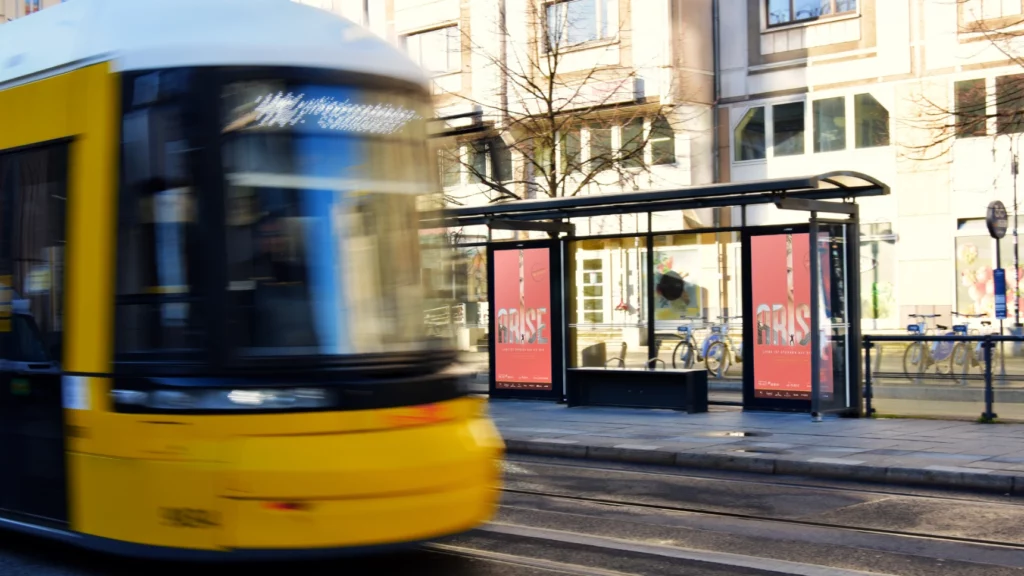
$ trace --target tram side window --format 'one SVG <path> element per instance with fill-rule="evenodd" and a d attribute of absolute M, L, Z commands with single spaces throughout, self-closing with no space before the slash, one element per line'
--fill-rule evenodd
<path fill-rule="evenodd" d="M 61 362 L 64 300 L 64 261 L 66 249 L 66 215 L 68 148 L 66 143 L 60 142 L 0 154 L 0 274 L 5 299 L 26 301 L 28 306 L 21 316 L 0 323 L 0 333 L 8 332 L 3 357 L 12 360 L 35 362 L 50 360 Z"/>
<path fill-rule="evenodd" d="M 136 93 L 124 115 L 123 130 L 121 208 L 119 212 L 117 295 L 117 334 L 116 347 L 118 353 L 173 352 L 197 351 L 203 347 L 201 313 L 198 309 L 198 225 L 197 194 L 189 153 L 188 132 L 193 124 L 175 100 L 155 102 Z M 135 91 L 150 90 L 151 83 L 136 81 Z M 144 106 L 130 108 L 132 102 L 145 102 Z"/>

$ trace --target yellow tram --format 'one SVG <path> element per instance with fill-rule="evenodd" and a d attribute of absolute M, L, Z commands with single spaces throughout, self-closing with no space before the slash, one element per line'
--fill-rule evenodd
<path fill-rule="evenodd" d="M 449 350 L 425 335 L 416 201 L 437 187 L 423 126 L 431 114 L 428 84 L 417 67 L 394 48 L 341 18 L 285 0 L 74 0 L 0 27 L 0 521 L 1 525 L 118 553 L 171 557 L 223 558 L 374 549 L 466 531 L 487 521 L 495 511 L 503 445 L 482 401 L 468 394 Z"/>

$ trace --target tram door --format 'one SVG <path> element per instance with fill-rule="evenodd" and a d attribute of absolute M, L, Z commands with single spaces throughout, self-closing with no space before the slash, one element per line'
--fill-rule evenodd
<path fill-rule="evenodd" d="M 0 396 L 0 415 L 3 431 L 3 468 L 0 497 L 4 510 L 54 520 L 67 520 L 63 408 L 61 397 L 61 379 L 59 365 L 51 359 L 38 328 L 31 315 L 16 312 L 11 318 L 3 353 L 2 392 Z"/>
<path fill-rule="evenodd" d="M 61 377 L 61 344 L 63 333 L 63 285 L 67 159 L 67 143 L 61 142 L 0 154 L 0 508 L 4 513 L 62 522 L 67 520 L 67 499 L 65 433 Z"/>

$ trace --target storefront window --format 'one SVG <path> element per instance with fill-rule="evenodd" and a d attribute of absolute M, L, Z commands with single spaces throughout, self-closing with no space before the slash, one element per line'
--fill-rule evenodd
<path fill-rule="evenodd" d="M 898 321 L 898 313 L 895 294 L 896 260 L 895 250 L 896 240 L 890 223 L 873 223 L 860 225 L 861 241 L 860 253 L 861 257 L 861 312 L 862 324 L 866 330 L 890 328 L 895 327 Z"/>
<path fill-rule="evenodd" d="M 956 276 L 957 280 L 956 295 L 957 311 L 966 314 L 984 314 L 994 318 L 995 306 L 994 286 L 992 270 L 996 265 L 995 241 L 988 235 L 983 218 L 960 221 L 956 241 Z M 1007 303 L 1007 317 L 1013 317 L 1016 309 L 1014 296 L 1015 285 L 1013 245 L 1012 232 L 1001 240 L 1002 268 L 1006 271 Z"/>

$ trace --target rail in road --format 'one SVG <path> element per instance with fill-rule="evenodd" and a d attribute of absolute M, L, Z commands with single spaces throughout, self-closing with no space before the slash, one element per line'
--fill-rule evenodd
<path fill-rule="evenodd" d="M 510 458 L 505 463 L 506 484 L 498 517 L 489 526 L 405 553 L 373 558 L 232 567 L 238 572 L 282 570 L 305 575 L 368 574 L 469 576 L 572 575 L 603 576 L 642 575 L 731 576 L 762 576 L 784 574 L 808 576 L 918 575 L 922 574 L 1007 576 L 1024 574 L 1024 499 L 928 489 L 883 488 L 847 482 L 762 477 L 735 473 L 696 473 L 652 466 L 601 464 L 529 456 Z M 123 561 L 81 552 L 50 543 L 5 535 L 0 540 L 0 575 L 76 576 L 124 573 L 222 575 L 226 566 Z"/>
<path fill-rule="evenodd" d="M 1024 499 L 930 490 L 879 489 L 852 483 L 799 480 L 766 482 L 763 478 L 734 474 L 691 474 L 655 467 L 624 465 L 592 465 L 539 457 L 510 459 L 501 515 L 496 524 L 474 536 L 460 538 L 462 548 L 527 556 L 557 545 L 575 547 L 580 557 L 561 551 L 555 557 L 578 567 L 592 548 L 638 561 L 634 569 L 621 562 L 599 564 L 601 569 L 630 573 L 701 574 L 700 570 L 721 570 L 707 573 L 839 575 L 854 574 L 1024 574 Z M 672 559 L 697 571 L 647 572 L 642 558 Z"/>

